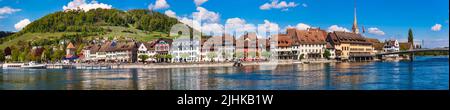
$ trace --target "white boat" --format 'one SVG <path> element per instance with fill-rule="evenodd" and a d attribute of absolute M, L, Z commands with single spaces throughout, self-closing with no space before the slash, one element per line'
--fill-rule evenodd
<path fill-rule="evenodd" d="M 2 68 L 5 69 L 45 69 L 46 67 L 46 65 L 44 64 L 37 64 L 34 62 L 30 62 L 28 63 L 6 63 L 2 65 Z"/>

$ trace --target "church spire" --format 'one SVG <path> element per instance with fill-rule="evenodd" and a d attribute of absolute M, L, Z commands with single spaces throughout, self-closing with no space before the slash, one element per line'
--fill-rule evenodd
<path fill-rule="evenodd" d="M 354 20 L 352 28 L 352 32 L 358 34 L 359 32 L 359 30 L 357 20 L 357 13 L 356 15 L 357 11 L 356 4 L 356 0 L 355 0 L 354 5 Z"/>

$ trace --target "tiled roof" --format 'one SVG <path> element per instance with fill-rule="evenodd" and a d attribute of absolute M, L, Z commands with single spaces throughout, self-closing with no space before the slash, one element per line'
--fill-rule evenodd
<path fill-rule="evenodd" d="M 326 31 L 324 31 L 319 29 L 315 29 L 309 28 L 311 29 L 303 30 L 289 29 L 287 32 L 289 33 L 286 35 L 290 35 L 292 39 L 293 37 L 294 43 L 294 45 L 305 44 L 326 44 L 326 39 L 327 35 Z M 296 33 L 291 33 L 294 32 Z"/>
<path fill-rule="evenodd" d="M 91 54 L 94 53 L 98 52 L 101 47 L 101 45 L 92 45 L 94 46 L 90 46 L 89 49 Z"/>
<path fill-rule="evenodd" d="M 366 38 L 367 41 L 373 43 L 381 43 L 378 39 L 372 38 Z"/>
<path fill-rule="evenodd" d="M 99 52 L 107 52 L 109 48 L 112 44 L 113 43 L 109 41 L 107 42 L 106 42 L 100 46 L 100 47 L 98 51 Z"/>
<path fill-rule="evenodd" d="M 373 43 L 373 46 L 375 50 L 383 50 L 384 44 L 385 43 Z"/>
<path fill-rule="evenodd" d="M 291 36 L 290 36 L 286 34 L 280 34 L 276 36 L 272 36 L 272 37 L 277 39 L 278 42 L 277 43 L 278 45 L 276 46 L 281 47 L 288 47 L 292 46 L 292 41 Z"/>
<path fill-rule="evenodd" d="M 334 44 L 345 43 L 351 43 L 358 44 L 371 45 L 372 43 L 367 41 L 366 38 L 364 38 L 361 34 L 357 34 L 348 32 L 339 32 L 335 31 L 335 32 L 330 33 L 329 38 L 330 36 L 329 40 L 330 38 Z"/>
<path fill-rule="evenodd" d="M 111 46 L 110 44 L 109 48 L 105 51 L 110 52 L 119 51 L 123 51 L 132 50 L 136 48 L 136 46 L 134 42 L 128 42 L 124 43 L 120 43 L 114 44 L 114 42 Z"/>
<path fill-rule="evenodd" d="M 256 33 L 248 33 L 242 36 L 237 39 L 236 40 L 236 48 L 247 48 L 249 47 L 258 45 L 259 41 L 257 36 Z"/>

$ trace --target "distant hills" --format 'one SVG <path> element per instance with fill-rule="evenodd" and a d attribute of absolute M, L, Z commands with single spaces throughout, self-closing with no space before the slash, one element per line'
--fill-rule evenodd
<path fill-rule="evenodd" d="M 14 32 L 2 31 L 0 31 L 0 38 L 6 37 L 11 35 L 15 33 Z"/>
<path fill-rule="evenodd" d="M 131 37 L 138 40 L 148 40 L 161 37 L 166 37 L 173 25 L 174 25 L 180 22 L 176 19 L 160 13 L 147 10 L 133 10 L 123 11 L 115 9 L 102 9 L 98 8 L 87 12 L 74 10 L 70 11 L 61 11 L 49 14 L 31 23 L 20 31 L 11 35 L 11 33 L 6 33 L 2 36 L 9 36 L 0 38 L 0 50 L 7 46 L 15 44 L 18 42 L 29 42 L 35 45 L 52 45 L 52 42 L 56 42 L 62 39 L 73 37 L 83 37 L 83 39 L 94 39 L 100 37 L 112 38 L 121 37 Z"/>

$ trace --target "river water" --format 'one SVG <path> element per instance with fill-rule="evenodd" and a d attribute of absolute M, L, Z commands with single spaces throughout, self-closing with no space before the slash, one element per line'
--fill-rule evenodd
<path fill-rule="evenodd" d="M 443 57 L 416 57 L 414 62 L 407 61 L 391 62 L 371 62 L 349 63 L 317 64 L 303 64 L 279 65 L 274 69 L 270 69 L 258 66 L 246 66 L 241 68 L 229 67 L 187 68 L 159 69 L 122 69 L 100 70 L 70 70 L 54 69 L 32 70 L 9 70 L 5 69 L 0 71 L 0 90 L 449 90 L 449 58 L 445 56 Z"/>

